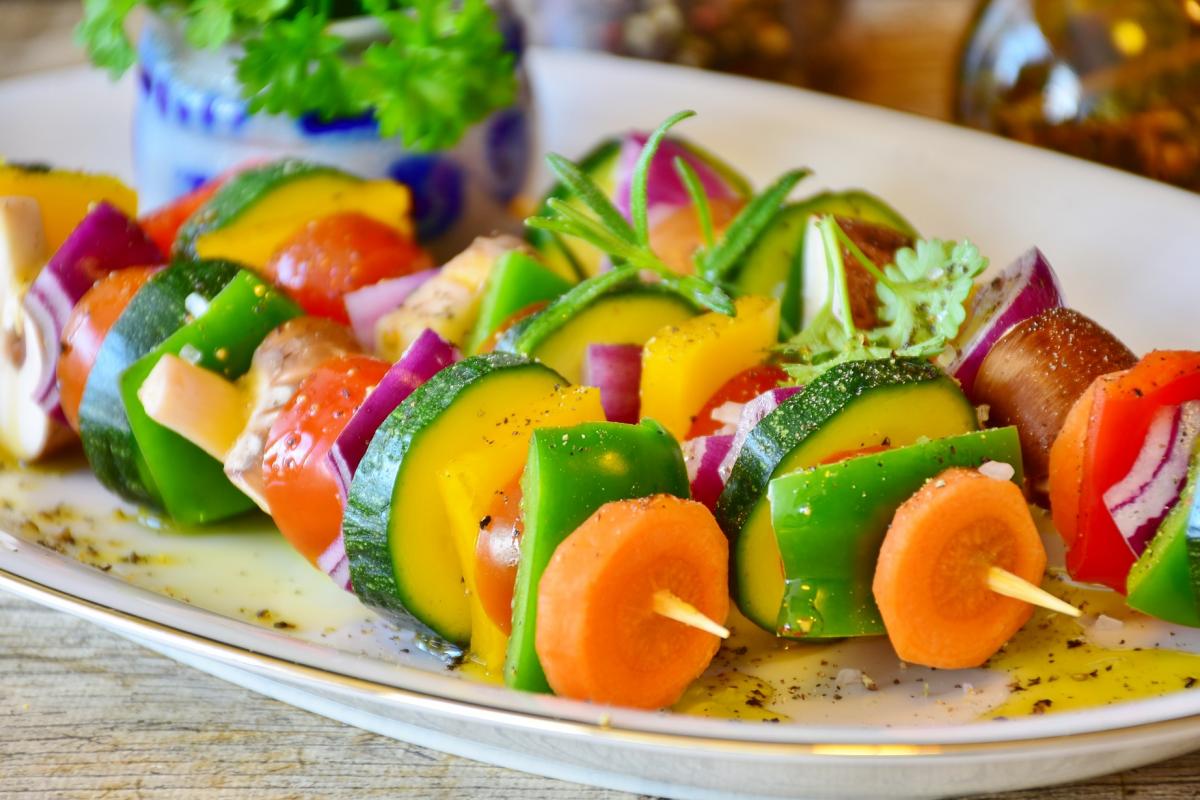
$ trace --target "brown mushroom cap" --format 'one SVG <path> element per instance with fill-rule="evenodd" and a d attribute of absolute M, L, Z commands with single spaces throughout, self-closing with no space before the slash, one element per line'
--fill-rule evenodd
<path fill-rule="evenodd" d="M 1048 476 L 1050 449 L 1072 405 L 1097 376 L 1131 367 L 1137 360 L 1133 352 L 1112 333 L 1083 314 L 1068 308 L 1054 308 L 1021 322 L 1008 331 L 990 350 L 981 365 L 974 386 L 975 400 L 989 406 L 988 423 L 995 426 L 1016 425 L 1019 431 L 1027 477 L 1035 487 Z"/>

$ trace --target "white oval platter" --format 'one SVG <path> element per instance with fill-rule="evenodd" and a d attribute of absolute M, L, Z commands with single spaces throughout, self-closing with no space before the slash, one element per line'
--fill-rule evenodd
<path fill-rule="evenodd" d="M 413 649 L 405 635 L 378 621 L 317 575 L 270 533 L 229 530 L 196 538 L 146 530 L 81 470 L 45 473 L 10 470 L 0 475 L 0 588 L 84 618 L 194 667 L 292 704 L 375 732 L 467 757 L 577 782 L 670 797 L 934 797 L 1047 785 L 1125 769 L 1200 747 L 1200 690 L 1088 710 L 994 722 L 970 722 L 921 710 L 909 715 L 862 705 L 838 718 L 772 725 L 616 710 L 508 691 L 448 675 Z M 805 189 L 861 186 L 894 202 L 926 234 L 972 238 L 996 265 L 1006 263 L 1033 243 L 1041 246 L 1061 273 L 1071 304 L 1106 324 L 1135 348 L 1200 346 L 1193 310 L 1200 293 L 1200 196 L 951 126 L 763 83 L 594 55 L 533 51 L 532 62 L 544 149 L 576 155 L 603 135 L 632 127 L 651 127 L 673 110 L 692 107 L 701 113 L 683 132 L 732 160 L 760 184 L 787 167 L 809 165 L 818 172 Z M 41 160 L 129 175 L 130 83 L 111 86 L 95 73 L 72 69 L 0 84 L 0 154 L 11 160 Z M 288 618 L 324 620 L 323 625 L 277 630 L 266 622 Z M 110 567 L 104 572 L 57 551 L 80 557 L 85 541 L 94 547 L 83 560 Z M 167 565 L 187 563 L 187 579 Z M 64 525 L 79 533 L 68 541 L 61 536 Z M 1200 650 L 1200 635 L 1187 648 Z"/>

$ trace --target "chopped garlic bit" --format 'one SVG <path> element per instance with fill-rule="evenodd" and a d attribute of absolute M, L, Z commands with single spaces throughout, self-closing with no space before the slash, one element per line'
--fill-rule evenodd
<path fill-rule="evenodd" d="M 0 545 L 13 552 L 17 552 L 19 549 L 19 541 L 14 537 L 7 533 L 0 531 Z"/>
<path fill-rule="evenodd" d="M 193 292 L 187 295 L 184 305 L 187 312 L 193 319 L 199 318 L 205 314 L 209 307 L 209 301 L 198 293 Z"/>
<path fill-rule="evenodd" d="M 736 427 L 740 419 L 745 404 L 730 401 L 724 403 L 716 408 L 711 412 L 712 419 L 725 425 Z"/>
<path fill-rule="evenodd" d="M 1122 629 L 1125 623 L 1121 620 L 1100 614 L 1092 625 L 1093 629 L 1099 631 L 1112 631 Z"/>
<path fill-rule="evenodd" d="M 987 461 L 978 468 L 979 473 L 987 477 L 1002 481 L 1011 481 L 1015 474 L 1015 469 L 1011 464 L 995 461 Z"/>
<path fill-rule="evenodd" d="M 981 404 L 976 407 L 976 414 L 978 422 L 981 427 L 984 427 L 989 420 L 990 414 L 990 404 Z"/>
<path fill-rule="evenodd" d="M 864 676 L 861 670 L 850 668 L 842 668 L 837 674 L 835 681 L 839 687 L 844 688 L 861 684 Z"/>
<path fill-rule="evenodd" d="M 203 355 L 200 350 L 190 343 L 186 343 L 180 348 L 179 357 L 193 365 L 198 365 L 202 359 Z"/>

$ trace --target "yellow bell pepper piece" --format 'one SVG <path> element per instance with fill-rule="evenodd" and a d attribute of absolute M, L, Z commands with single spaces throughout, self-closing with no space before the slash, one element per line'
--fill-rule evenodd
<path fill-rule="evenodd" d="M 712 312 L 665 328 L 648 341 L 643 350 L 640 388 L 641 418 L 654 418 L 680 440 L 686 435 L 695 416 L 711 396 L 735 375 L 762 362 L 769 350 L 777 341 L 780 312 L 779 300 L 758 296 L 746 296 L 735 301 L 737 316 L 731 317 Z"/>
<path fill-rule="evenodd" d="M 446 466 L 441 473 L 441 490 L 450 522 L 451 532 L 461 564 L 470 607 L 471 627 L 470 657 L 483 668 L 486 675 L 498 680 L 502 673 L 508 637 L 489 617 L 475 594 L 475 550 L 480 522 L 487 513 L 496 492 L 502 489 L 521 473 L 528 453 L 530 436 L 535 428 L 568 426 L 587 421 L 602 421 L 604 417 L 598 389 L 576 386 L 563 389 L 529 410 L 504 421 L 491 436 L 493 444 L 461 455 Z"/>
<path fill-rule="evenodd" d="M 199 258 L 230 260 L 259 269 L 263 268 L 275 253 L 308 222 L 337 213 L 358 212 L 390 226 L 406 235 L 413 235 L 410 217 L 411 196 L 407 186 L 390 180 L 364 181 L 350 175 L 320 172 L 286 182 L 257 201 L 225 226 L 205 233 L 197 238 L 195 248 Z"/>
<path fill-rule="evenodd" d="M 88 212 L 92 205 L 106 200 L 131 218 L 137 214 L 137 198 L 135 192 L 112 176 L 56 170 L 31 169 L 15 165 L 0 164 L 0 196 L 24 196 L 34 198 L 40 205 L 49 254 L 55 252 Z"/>

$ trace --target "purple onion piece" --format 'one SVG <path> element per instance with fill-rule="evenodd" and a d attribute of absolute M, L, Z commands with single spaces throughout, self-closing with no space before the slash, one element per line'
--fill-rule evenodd
<path fill-rule="evenodd" d="M 427 328 L 412 343 L 397 362 L 392 366 L 375 389 L 371 392 L 336 440 L 327 457 L 330 467 L 338 482 L 343 500 L 348 494 L 353 475 L 376 431 L 386 418 L 419 386 L 445 367 L 461 358 L 458 349 Z"/>
<path fill-rule="evenodd" d="M 587 347 L 584 363 L 583 384 L 600 388 L 601 402 L 607 419 L 612 422 L 635 423 L 639 420 L 640 404 L 640 387 L 642 346 L 629 344 L 592 344 Z"/>
<path fill-rule="evenodd" d="M 748 436 L 755 426 L 788 399 L 802 391 L 803 387 L 792 386 L 772 389 L 756 397 L 744 406 L 729 451 L 720 465 L 720 478 L 723 484 L 727 481 L 734 465 Z"/>
<path fill-rule="evenodd" d="M 343 536 L 339 535 L 317 559 L 317 566 L 331 578 L 338 586 L 346 591 L 353 592 L 351 580 L 349 559 L 347 555 Z"/>
<path fill-rule="evenodd" d="M 733 445 L 734 436 L 730 434 L 694 438 L 684 442 L 682 448 L 689 479 L 693 499 L 702 503 L 711 510 L 715 510 L 716 504 L 724 488 L 725 482 L 721 475 L 720 467 Z"/>
<path fill-rule="evenodd" d="M 666 139 L 660 145 L 647 173 L 647 206 L 651 221 L 661 213 L 659 209 L 672 209 L 691 205 L 692 201 L 674 166 L 675 159 L 680 156 L 695 170 L 709 199 L 734 199 L 740 195 L 735 188 L 700 156 L 678 140 Z M 618 159 L 615 204 L 624 217 L 631 218 L 631 204 L 630 200 L 634 168 L 648 139 L 648 133 L 633 132 L 623 138 Z"/>
<path fill-rule="evenodd" d="M 344 304 L 356 337 L 365 348 L 372 349 L 375 341 L 375 326 L 379 319 L 397 308 L 420 286 L 437 273 L 438 269 L 431 269 L 396 278 L 387 279 L 344 295 Z"/>
<path fill-rule="evenodd" d="M 959 334 L 960 352 L 948 371 L 957 379 L 968 396 L 972 396 L 974 380 L 984 359 L 994 344 L 1015 325 L 1046 310 L 1064 305 L 1063 294 L 1057 276 L 1042 252 L 1036 246 L 1027 251 L 977 292 L 971 303 L 967 317 L 967 327 Z"/>
<path fill-rule="evenodd" d="M 55 379 L 60 339 L 72 311 L 87 291 L 100 279 L 115 270 L 137 266 L 154 266 L 163 263 L 163 254 L 135 222 L 109 203 L 102 201 L 93 207 L 72 232 L 38 275 L 23 301 L 24 308 L 39 332 L 46 367 L 34 391 L 34 400 L 48 413 L 62 419 L 57 383 Z"/>
<path fill-rule="evenodd" d="M 1200 400 L 1178 406 L 1162 408 L 1155 414 L 1142 447 L 1129 473 L 1105 492 L 1102 498 L 1117 527 L 1135 555 L 1140 556 L 1156 533 L 1163 520 L 1178 500 L 1185 484 L 1192 451 L 1200 431 Z"/>

